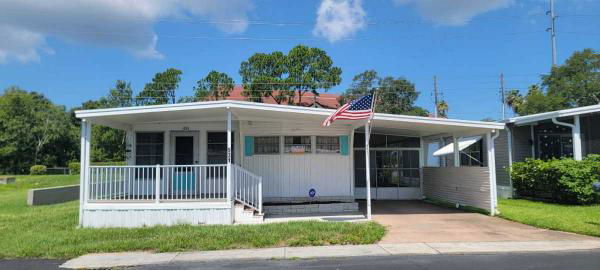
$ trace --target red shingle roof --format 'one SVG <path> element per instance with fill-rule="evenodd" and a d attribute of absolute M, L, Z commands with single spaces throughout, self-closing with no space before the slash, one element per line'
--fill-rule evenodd
<path fill-rule="evenodd" d="M 334 109 L 338 108 L 340 105 L 338 100 L 340 96 L 335 94 L 321 93 L 316 98 L 316 102 L 318 107 Z M 247 101 L 257 101 L 242 95 L 243 86 L 237 84 L 226 99 L 228 100 Z M 300 105 L 301 106 L 311 107 L 314 106 L 315 99 L 315 95 L 311 92 L 307 92 L 302 95 L 302 101 Z M 272 97 L 262 97 L 262 102 L 269 104 L 278 104 Z M 297 92 L 294 98 L 294 104 L 298 104 L 300 97 Z M 287 105 L 287 102 L 282 102 L 281 105 Z"/>

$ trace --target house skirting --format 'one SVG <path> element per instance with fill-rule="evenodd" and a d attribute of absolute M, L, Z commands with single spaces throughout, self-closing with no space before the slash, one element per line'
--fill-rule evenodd
<path fill-rule="evenodd" d="M 154 204 L 141 205 L 139 204 L 129 204 L 125 203 L 120 205 L 112 204 L 88 204 L 83 212 L 83 227 L 95 228 L 112 227 L 138 227 L 162 225 L 167 226 L 187 224 L 191 225 L 232 224 L 232 215 L 231 204 L 224 202 L 217 203 L 208 203 L 188 204 L 184 203 Z"/>

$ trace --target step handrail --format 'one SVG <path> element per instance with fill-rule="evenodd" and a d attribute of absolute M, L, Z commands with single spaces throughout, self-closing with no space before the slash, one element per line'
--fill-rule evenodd
<path fill-rule="evenodd" d="M 236 164 L 231 164 L 232 174 L 233 198 L 236 201 L 256 211 L 260 214 L 262 214 L 262 177 L 254 174 L 246 169 Z"/>

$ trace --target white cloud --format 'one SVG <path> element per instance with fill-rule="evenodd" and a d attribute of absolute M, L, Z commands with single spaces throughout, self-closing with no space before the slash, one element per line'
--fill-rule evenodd
<path fill-rule="evenodd" d="M 394 0 L 395 3 L 399 5 L 414 5 L 421 16 L 430 21 L 438 25 L 461 26 L 466 24 L 474 17 L 481 14 L 494 10 L 508 7 L 514 4 L 515 0 Z"/>
<path fill-rule="evenodd" d="M 214 26 L 227 33 L 239 33 L 245 31 L 248 25 L 248 14 L 253 8 L 252 3 L 248 0 L 94 0 L 1 0 L 0 7 L 2 14 L 0 19 L 0 63 L 15 60 L 20 62 L 39 61 L 41 53 L 53 52 L 46 44 L 46 37 L 53 37 L 67 41 L 126 50 L 136 56 L 144 58 L 162 58 L 162 54 L 156 50 L 157 36 L 153 29 L 153 25 L 160 20 L 191 20 L 199 17 L 204 20 L 212 21 Z M 192 24 L 201 27 L 203 24 Z"/>
<path fill-rule="evenodd" d="M 335 42 L 353 35 L 359 30 L 364 29 L 366 25 L 365 19 L 366 14 L 361 5 L 361 0 L 322 0 L 317 12 L 317 17 L 316 24 L 313 30 L 314 35 L 323 37 L 327 39 L 331 42 Z"/>

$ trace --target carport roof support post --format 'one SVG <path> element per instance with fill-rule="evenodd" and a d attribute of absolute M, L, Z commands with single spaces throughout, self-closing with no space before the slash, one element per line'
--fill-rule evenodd
<path fill-rule="evenodd" d="M 499 136 L 499 132 L 495 130 L 495 134 L 492 136 L 491 131 L 486 134 L 487 151 L 488 157 L 488 166 L 490 186 L 490 215 L 496 215 L 497 202 L 496 179 L 496 175 L 495 152 L 495 145 L 494 140 Z"/>

